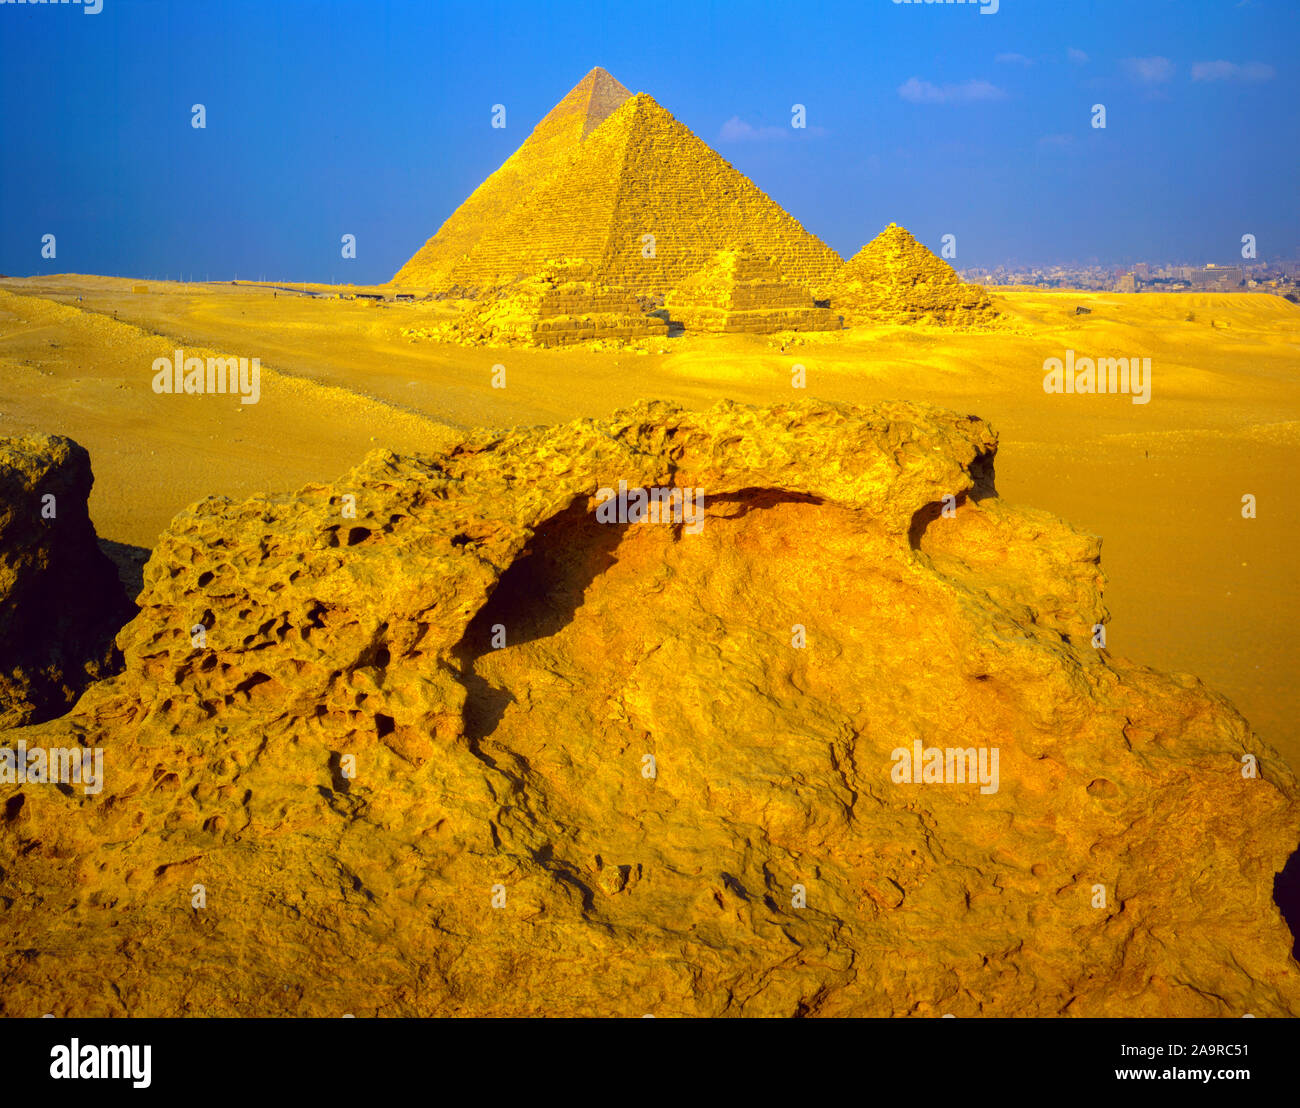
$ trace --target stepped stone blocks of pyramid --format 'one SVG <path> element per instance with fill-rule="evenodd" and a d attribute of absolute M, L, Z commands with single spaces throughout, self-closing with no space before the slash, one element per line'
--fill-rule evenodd
<path fill-rule="evenodd" d="M 650 296 L 664 295 L 707 264 L 717 251 L 747 246 L 772 259 L 785 281 L 814 289 L 830 282 L 843 260 L 645 93 L 619 98 L 626 90 L 602 70 L 594 70 L 543 121 L 515 155 L 466 202 L 394 278 L 395 283 L 488 289 L 538 274 L 548 258 L 580 258 L 592 265 L 598 283 Z"/>
<path fill-rule="evenodd" d="M 611 287 L 594 280 L 593 266 L 580 259 L 559 259 L 546 262 L 540 272 L 474 304 L 456 320 L 426 328 L 408 328 L 402 333 L 412 339 L 425 338 L 468 345 L 514 346 L 519 345 L 557 346 L 600 340 L 621 341 L 668 336 L 668 322 L 660 315 L 650 315 L 630 291 Z"/>
<path fill-rule="evenodd" d="M 665 305 L 673 322 L 680 322 L 686 331 L 764 333 L 790 330 L 832 330 L 841 327 L 839 316 L 825 308 L 817 307 L 806 289 L 786 281 L 773 263 L 749 249 L 718 250 L 703 268 L 683 281 L 666 297 Z"/>
<path fill-rule="evenodd" d="M 904 228 L 892 223 L 840 269 L 829 291 L 832 310 L 845 316 L 848 323 L 904 323 L 931 322 L 953 327 L 989 324 L 997 318 L 984 286 L 963 283 L 953 268 L 922 245 Z"/>
<path fill-rule="evenodd" d="M 476 282 L 458 281 L 452 271 L 467 274 L 475 271 L 465 263 L 484 233 L 547 179 L 554 176 L 580 147 L 584 139 L 632 94 L 605 70 L 595 67 L 537 125 L 526 141 L 456 209 L 432 238 L 395 274 L 394 283 L 443 290 Z"/>

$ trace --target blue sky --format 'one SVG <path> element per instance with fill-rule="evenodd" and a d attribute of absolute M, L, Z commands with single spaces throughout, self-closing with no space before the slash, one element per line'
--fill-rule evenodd
<path fill-rule="evenodd" d="M 63 272 L 369 282 L 388 278 L 593 65 L 603 65 L 633 91 L 648 92 L 808 227 L 847 257 L 891 220 L 903 224 L 937 252 L 942 234 L 957 235 L 958 267 L 1052 261 L 1238 261 L 1242 234 L 1255 234 L 1261 259 L 1300 257 L 1299 2 L 1293 0 L 1001 0 L 990 15 L 974 4 L 825 3 L 441 3 L 430 0 L 225 0 L 221 3 L 103 0 L 103 11 L 0 3 L 0 274 Z M 344 232 L 357 238 L 356 261 L 339 257 Z M 57 258 L 41 259 L 41 235 L 56 234 Z M 795 103 L 806 105 L 807 129 L 789 127 Z M 507 105 L 507 128 L 489 126 L 495 103 Z M 206 105 L 207 129 L 190 126 L 194 103 Z M 1095 103 L 1107 106 L 1106 130 L 1090 125 Z"/>

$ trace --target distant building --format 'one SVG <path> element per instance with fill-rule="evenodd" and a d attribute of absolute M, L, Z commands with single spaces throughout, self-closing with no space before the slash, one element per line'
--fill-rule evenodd
<path fill-rule="evenodd" d="M 1219 266 L 1211 264 L 1202 269 L 1192 269 L 1189 281 L 1196 290 L 1225 292 L 1236 290 L 1242 285 L 1243 275 L 1240 266 Z"/>

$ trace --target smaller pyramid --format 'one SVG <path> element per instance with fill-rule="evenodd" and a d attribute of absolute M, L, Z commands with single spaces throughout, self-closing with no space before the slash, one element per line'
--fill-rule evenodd
<path fill-rule="evenodd" d="M 560 346 L 598 340 L 616 342 L 668 337 L 668 324 L 661 314 L 650 315 L 632 292 L 598 283 L 593 266 L 580 259 L 549 259 L 537 274 L 499 289 L 494 297 L 479 301 L 454 320 L 426 328 L 408 328 L 402 333 L 413 340 L 424 339 L 468 345 L 505 346 Z"/>
<path fill-rule="evenodd" d="M 905 228 L 892 223 L 845 264 L 834 279 L 830 291 L 832 309 L 844 315 L 849 323 L 934 323 L 955 328 L 989 323 L 997 316 L 984 286 L 964 283 L 953 268 L 916 240 Z"/>
<path fill-rule="evenodd" d="M 719 249 L 702 268 L 683 280 L 664 300 L 672 321 L 681 323 L 685 330 L 719 333 L 768 333 L 790 330 L 828 330 L 840 328 L 839 318 L 824 307 L 817 307 L 810 293 L 800 286 L 784 280 L 775 262 L 747 248 Z"/>

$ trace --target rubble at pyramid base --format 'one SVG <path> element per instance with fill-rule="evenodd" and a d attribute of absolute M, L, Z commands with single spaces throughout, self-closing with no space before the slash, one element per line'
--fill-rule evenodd
<path fill-rule="evenodd" d="M 454 319 L 429 326 L 403 329 L 402 335 L 414 341 L 422 339 L 466 345 L 513 346 L 560 346 L 602 341 L 618 342 L 646 338 L 666 338 L 670 327 L 663 315 L 650 315 L 634 295 L 624 289 L 607 286 L 592 280 L 593 268 L 582 259 L 549 260 L 538 274 L 498 289 L 474 303 Z"/>
<path fill-rule="evenodd" d="M 580 317 L 557 317 L 540 320 L 535 326 L 532 333 L 534 344 L 544 346 L 568 345 L 596 340 L 635 339 L 649 337 L 666 338 L 669 331 L 669 324 L 660 317 L 647 315 L 636 316 L 616 313 L 599 313 Z"/>
<path fill-rule="evenodd" d="M 906 326 L 930 326 L 953 330 L 992 327 L 998 324 L 1000 318 L 983 286 L 960 283 L 931 284 L 881 281 L 877 283 L 842 286 L 832 291 L 830 299 L 832 310 L 844 317 L 846 326 L 877 326 L 891 324 Z"/>
<path fill-rule="evenodd" d="M 1000 329 L 1000 316 L 990 308 L 968 308 L 948 310 L 900 308 L 895 310 L 883 309 L 877 304 L 866 307 L 858 307 L 837 299 L 832 301 L 835 311 L 843 315 L 845 327 L 878 327 L 892 325 L 919 329 L 934 328 L 948 331 L 967 330 Z"/>
<path fill-rule="evenodd" d="M 704 307 L 671 309 L 671 318 L 674 323 L 680 323 L 686 332 L 768 334 L 785 331 L 825 331 L 842 329 L 841 317 L 831 310 L 823 308 L 782 308 L 733 311 L 724 309 Z"/>
<path fill-rule="evenodd" d="M 520 317 L 498 319 L 488 322 L 472 312 L 458 319 L 426 327 L 403 328 L 402 335 L 412 341 L 429 341 L 467 346 L 487 346 L 504 347 L 527 346 L 549 347 L 581 345 L 596 342 L 611 343 L 616 347 L 625 343 L 648 338 L 668 338 L 668 323 L 659 317 L 604 313 L 586 314 L 580 317 L 558 316 L 539 320 Z"/>
<path fill-rule="evenodd" d="M 673 323 L 680 323 L 686 332 L 770 334 L 781 331 L 817 331 L 842 329 L 842 322 L 839 316 L 823 306 L 818 307 L 806 289 L 788 279 L 770 257 L 761 256 L 748 248 L 718 250 L 706 265 L 679 284 L 664 300 Z"/>

